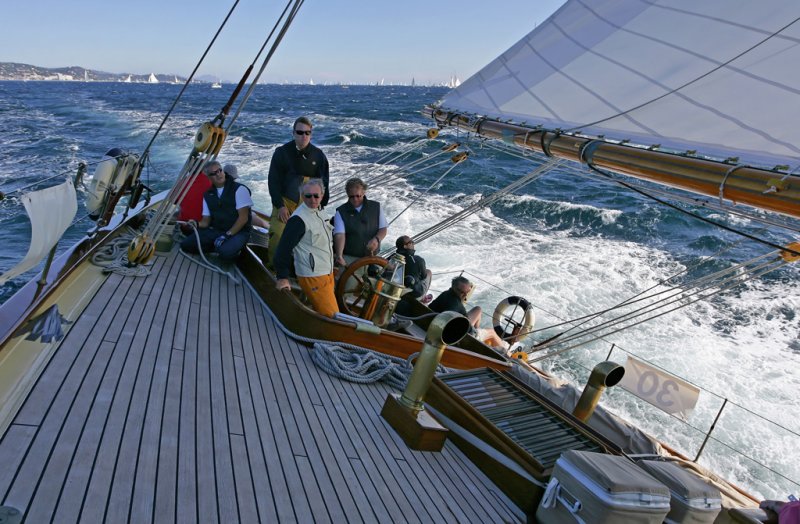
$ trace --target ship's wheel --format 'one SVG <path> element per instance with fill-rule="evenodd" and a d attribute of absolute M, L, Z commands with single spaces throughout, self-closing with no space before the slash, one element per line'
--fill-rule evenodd
<path fill-rule="evenodd" d="M 341 312 L 354 316 L 359 316 L 372 292 L 372 286 L 369 280 L 365 275 L 366 271 L 365 266 L 376 265 L 382 268 L 388 266 L 388 261 L 382 257 L 374 256 L 367 256 L 359 259 L 347 266 L 340 276 L 335 288 L 335 292 L 339 308 Z"/>

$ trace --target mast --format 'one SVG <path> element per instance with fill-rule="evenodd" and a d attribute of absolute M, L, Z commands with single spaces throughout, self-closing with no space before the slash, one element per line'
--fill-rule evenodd
<path fill-rule="evenodd" d="M 592 139 L 560 134 L 549 130 L 533 128 L 486 119 L 478 119 L 461 114 L 447 112 L 428 106 L 423 111 L 423 115 L 432 118 L 439 126 L 449 126 L 475 133 L 483 137 L 512 141 L 516 145 L 548 155 L 587 164 L 637 178 L 711 197 L 719 198 L 800 219 L 800 179 L 796 177 L 787 177 L 785 173 L 684 155 L 674 154 Z"/>

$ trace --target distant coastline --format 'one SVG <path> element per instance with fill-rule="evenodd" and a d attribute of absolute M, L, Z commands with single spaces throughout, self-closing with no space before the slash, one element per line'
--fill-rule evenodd
<path fill-rule="evenodd" d="M 73 66 L 54 68 L 49 68 L 26 64 L 10 62 L 0 62 L 0 80 L 35 81 L 72 81 L 89 82 L 94 81 L 109 82 L 185 84 L 186 78 L 175 74 L 155 73 L 144 74 L 124 73 L 112 73 L 89 69 L 79 66 Z M 198 82 L 210 83 L 215 80 L 202 78 Z"/>

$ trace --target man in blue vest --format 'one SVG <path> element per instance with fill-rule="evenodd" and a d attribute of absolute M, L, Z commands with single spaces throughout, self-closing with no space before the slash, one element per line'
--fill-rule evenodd
<path fill-rule="evenodd" d="M 236 182 L 233 177 L 227 175 L 218 161 L 209 161 L 204 168 L 204 173 L 211 181 L 212 187 L 203 194 L 203 202 L 202 217 L 200 221 L 191 220 L 187 222 L 196 228 L 199 235 L 201 249 L 205 252 L 217 252 L 223 262 L 234 262 L 249 239 L 251 226 L 251 209 L 253 205 L 249 188 Z M 198 253 L 197 236 L 192 232 L 181 242 L 181 250 L 190 253 Z"/>
<path fill-rule="evenodd" d="M 334 219 L 334 251 L 336 256 L 335 260 L 337 264 L 344 266 L 362 257 L 370 255 L 376 255 L 380 249 L 380 243 L 386 235 L 388 230 L 388 225 L 380 203 L 367 199 L 365 193 L 368 186 L 359 178 L 351 178 L 346 183 L 345 189 L 348 197 L 348 202 L 338 207 Z"/>

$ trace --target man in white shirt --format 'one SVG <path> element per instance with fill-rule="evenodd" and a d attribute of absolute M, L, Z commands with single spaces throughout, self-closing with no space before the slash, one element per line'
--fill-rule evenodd
<path fill-rule="evenodd" d="M 377 255 L 380 250 L 380 243 L 388 232 L 388 225 L 380 203 L 366 198 L 367 185 L 360 178 L 351 178 L 346 183 L 346 191 L 348 198 L 348 202 L 338 207 L 334 219 L 334 241 L 335 263 L 344 266 L 364 256 Z"/>
<path fill-rule="evenodd" d="M 210 161 L 203 168 L 213 185 L 203 196 L 202 219 L 198 222 L 192 220 L 188 223 L 196 227 L 199 235 L 201 249 L 205 252 L 216 251 L 223 262 L 234 262 L 249 239 L 251 227 L 251 209 L 253 205 L 249 189 L 224 172 L 220 162 Z M 198 253 L 197 238 L 193 232 L 182 241 L 181 249 L 189 253 Z"/>

